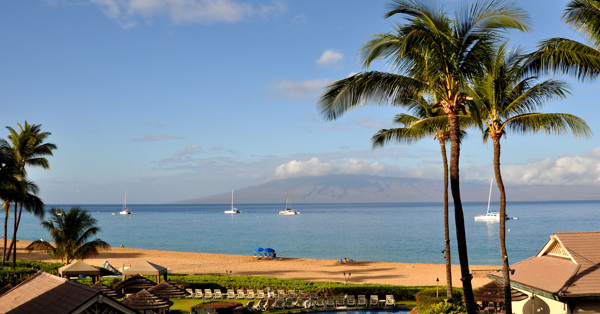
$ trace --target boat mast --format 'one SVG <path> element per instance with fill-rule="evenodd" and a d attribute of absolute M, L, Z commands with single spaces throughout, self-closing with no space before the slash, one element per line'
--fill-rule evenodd
<path fill-rule="evenodd" d="M 123 210 L 127 209 L 126 208 L 126 203 L 127 195 L 127 191 L 125 191 L 125 197 L 124 199 Z"/>
<path fill-rule="evenodd" d="M 233 208 L 233 196 L 234 190 L 232 190 L 231 203 L 231 208 L 233 211 L 234 206 Z"/>

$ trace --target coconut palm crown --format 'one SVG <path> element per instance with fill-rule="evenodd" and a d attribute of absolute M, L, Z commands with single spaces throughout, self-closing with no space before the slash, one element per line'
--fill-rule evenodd
<path fill-rule="evenodd" d="M 86 258 L 98 255 L 100 249 L 110 249 L 109 244 L 98 238 L 92 239 L 101 229 L 96 225 L 97 221 L 85 210 L 77 206 L 66 212 L 62 209 L 56 208 L 49 209 L 50 218 L 46 221 L 42 221 L 42 225 L 50 234 L 56 246 L 43 240 L 36 240 L 25 248 L 29 251 L 37 250 L 46 252 L 56 259 L 60 259 L 67 264 L 76 259 L 82 260 Z"/>

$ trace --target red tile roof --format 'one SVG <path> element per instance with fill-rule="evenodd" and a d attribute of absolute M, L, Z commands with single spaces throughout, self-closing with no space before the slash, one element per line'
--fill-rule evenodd
<path fill-rule="evenodd" d="M 46 313 L 50 314 L 57 313 L 70 313 L 85 306 L 89 306 L 88 302 L 96 298 L 101 297 L 108 302 L 126 312 L 133 313 L 135 312 L 115 301 L 110 303 L 110 297 L 104 297 L 102 292 L 91 287 L 40 271 L 12 289 L 0 296 L 0 313 Z"/>
<path fill-rule="evenodd" d="M 541 251 L 535 256 L 510 266 L 515 272 L 511 277 L 511 284 L 518 285 L 545 292 L 561 297 L 600 296 L 600 232 L 571 232 L 567 233 L 554 233 Z M 502 276 L 501 271 L 490 275 L 500 280 Z"/>

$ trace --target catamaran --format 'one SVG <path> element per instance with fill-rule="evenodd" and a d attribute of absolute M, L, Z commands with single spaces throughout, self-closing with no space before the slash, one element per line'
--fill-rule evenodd
<path fill-rule="evenodd" d="M 492 189 L 493 181 L 493 176 L 490 182 L 490 190 L 488 200 L 488 205 L 486 215 L 479 215 L 474 217 L 475 221 L 492 222 L 499 222 L 500 220 L 500 215 L 499 211 L 491 210 L 490 207 Z M 505 219 L 507 220 L 514 219 L 519 219 L 514 217 L 512 218 L 505 215 Z"/>
<path fill-rule="evenodd" d="M 296 215 L 301 213 L 292 209 L 291 204 L 291 202 L 289 202 L 289 191 L 287 191 L 286 195 L 285 210 L 279 211 L 279 215 Z"/>
<path fill-rule="evenodd" d="M 127 215 L 131 214 L 131 211 L 128 209 L 126 204 L 127 200 L 127 191 L 125 191 L 125 195 L 123 207 L 122 211 L 120 211 L 120 214 L 123 215 Z"/>
<path fill-rule="evenodd" d="M 231 209 L 229 210 L 224 211 L 224 213 L 229 214 L 236 214 L 241 213 L 243 212 L 239 210 L 233 206 L 233 193 L 234 191 L 232 189 L 231 204 Z"/>

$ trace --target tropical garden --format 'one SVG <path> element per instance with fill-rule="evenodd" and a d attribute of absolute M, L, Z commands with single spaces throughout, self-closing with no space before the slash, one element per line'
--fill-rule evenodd
<path fill-rule="evenodd" d="M 506 216 L 506 194 L 500 168 L 501 139 L 508 133 L 523 134 L 543 133 L 549 135 L 572 134 L 577 137 L 590 138 L 591 130 L 581 118 L 565 113 L 544 113 L 539 110 L 552 100 L 565 98 L 569 93 L 569 87 L 563 80 L 543 79 L 539 75 L 562 73 L 572 74 L 580 80 L 595 78 L 600 70 L 600 55 L 597 49 L 600 42 L 600 11 L 597 0 L 572 0 L 567 7 L 564 20 L 592 43 L 593 47 L 562 38 L 555 38 L 543 42 L 532 52 L 509 48 L 508 39 L 509 31 L 527 32 L 531 30 L 528 14 L 514 3 L 506 1 L 477 1 L 462 7 L 452 16 L 435 3 L 413 0 L 394 0 L 384 18 L 399 18 L 392 32 L 375 34 L 359 49 L 364 71 L 342 79 L 328 85 L 317 104 L 325 120 L 336 120 L 349 110 L 368 105 L 397 107 L 402 110 L 393 120 L 400 127 L 381 130 L 371 138 L 374 149 L 393 143 L 410 144 L 421 139 L 434 138 L 440 143 L 442 157 L 445 192 L 444 201 L 445 252 L 447 268 L 447 297 L 452 298 L 450 266 L 448 207 L 448 181 L 453 201 L 457 244 L 467 313 L 476 313 L 468 259 L 463 210 L 460 196 L 459 165 L 461 139 L 468 130 L 480 131 L 483 141 L 491 140 L 494 147 L 493 168 L 500 195 L 500 217 Z M 502 266 L 506 313 L 512 313 L 511 303 L 509 261 L 505 239 L 505 220 L 500 218 L 499 228 L 500 254 L 498 259 Z M 391 72 L 367 71 L 374 61 L 385 61 Z M 450 159 L 448 164 L 445 142 L 450 142 Z"/>

